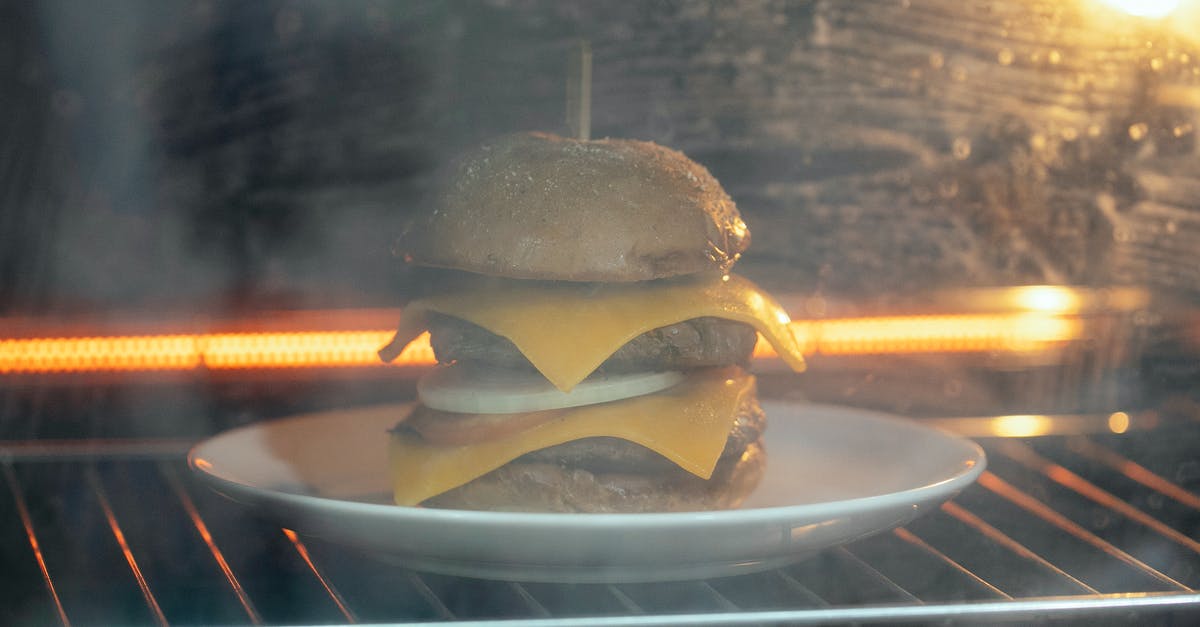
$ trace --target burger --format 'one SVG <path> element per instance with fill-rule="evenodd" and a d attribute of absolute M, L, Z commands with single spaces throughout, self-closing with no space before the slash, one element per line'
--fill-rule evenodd
<path fill-rule="evenodd" d="M 417 382 L 418 401 L 390 433 L 390 473 L 397 505 L 466 509 L 567 512 L 661 512 L 734 508 L 759 482 L 766 460 L 761 438 L 767 423 L 756 397 L 754 378 L 744 370 L 761 335 L 794 370 L 805 365 L 783 309 L 754 283 L 729 272 L 751 239 L 733 201 L 706 169 L 679 152 L 648 142 L 618 139 L 584 141 L 537 133 L 503 136 L 474 149 L 456 162 L 431 211 L 414 219 L 398 239 L 394 251 L 435 287 L 405 306 L 395 339 L 379 352 L 385 361 L 394 360 L 408 343 L 427 331 L 439 364 Z"/>

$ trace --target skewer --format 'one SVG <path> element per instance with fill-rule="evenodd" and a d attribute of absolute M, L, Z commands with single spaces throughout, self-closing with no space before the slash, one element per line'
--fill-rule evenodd
<path fill-rule="evenodd" d="M 570 134 L 583 141 L 590 139 L 592 54 L 589 41 L 581 39 L 569 55 L 567 75 L 566 119 Z"/>

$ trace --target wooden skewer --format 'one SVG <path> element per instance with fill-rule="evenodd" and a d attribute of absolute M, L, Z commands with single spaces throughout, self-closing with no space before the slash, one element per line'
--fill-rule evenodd
<path fill-rule="evenodd" d="M 567 124 L 570 134 L 583 141 L 590 139 L 591 115 L 591 94 L 592 54 L 590 44 L 587 40 L 580 40 L 572 52 L 568 61 L 566 111 Z"/>

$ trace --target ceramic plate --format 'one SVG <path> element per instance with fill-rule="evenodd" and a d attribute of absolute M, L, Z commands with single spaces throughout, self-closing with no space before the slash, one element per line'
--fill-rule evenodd
<path fill-rule="evenodd" d="M 898 526 L 933 508 L 972 483 L 985 468 L 985 453 L 974 443 L 911 421 L 871 412 L 835 406 L 763 402 L 769 420 L 765 443 L 769 462 L 762 482 L 740 509 L 714 512 L 643 514 L 535 514 L 442 510 L 388 504 L 386 432 L 405 408 L 398 405 L 310 414 L 252 425 L 220 434 L 195 446 L 188 463 L 202 480 L 227 497 L 258 509 L 282 525 L 301 533 L 360 548 L 415 569 L 457 575 L 529 581 L 580 582 L 629 582 L 704 578 L 764 570 L 797 561 L 822 549 Z"/>

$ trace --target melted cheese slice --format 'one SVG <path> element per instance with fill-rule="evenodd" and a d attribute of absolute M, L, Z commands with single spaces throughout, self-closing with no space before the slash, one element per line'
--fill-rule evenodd
<path fill-rule="evenodd" d="M 580 284 L 527 281 L 481 281 L 477 288 L 462 290 L 415 301 L 405 309 L 395 339 L 379 353 L 387 362 L 396 358 L 406 345 L 427 329 L 430 315 L 436 313 L 464 319 L 510 340 L 555 387 L 567 393 L 622 346 L 647 331 L 699 317 L 717 317 L 753 325 L 789 366 L 798 371 L 805 369 L 803 357 L 789 326 L 790 320 L 783 307 L 749 280 L 735 275 L 704 275 L 676 279 L 627 284 Z"/>
<path fill-rule="evenodd" d="M 588 437 L 617 437 L 645 446 L 701 478 L 709 479 L 721 455 L 744 395 L 754 393 L 754 378 L 735 368 L 699 371 L 679 385 L 659 393 L 618 401 L 569 409 L 561 417 L 500 439 L 459 446 L 436 446 L 427 443 L 418 436 L 401 431 L 393 432 L 390 443 L 390 469 L 396 505 L 413 505 L 474 480 L 529 452 Z"/>

